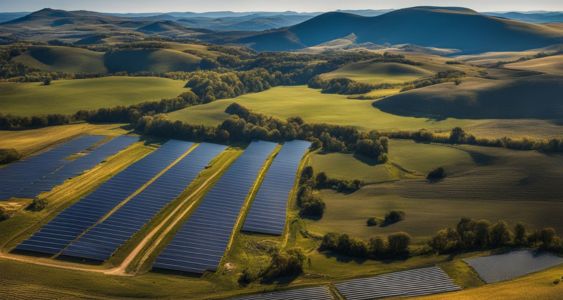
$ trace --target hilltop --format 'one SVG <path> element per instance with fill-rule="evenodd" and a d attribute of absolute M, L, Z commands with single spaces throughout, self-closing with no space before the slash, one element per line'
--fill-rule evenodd
<path fill-rule="evenodd" d="M 563 42 L 563 32 L 547 25 L 532 24 L 501 18 L 487 16 L 466 8 L 448 7 L 414 7 L 393 11 L 382 15 L 371 17 L 365 17 L 353 14 L 338 12 L 326 13 L 299 24 L 281 29 L 262 32 L 257 34 L 240 38 L 237 42 L 243 43 L 259 51 L 275 51 L 294 50 L 317 45 L 353 34 L 357 37 L 356 43 L 395 44 L 409 43 L 422 46 L 459 49 L 466 53 L 494 51 L 522 50 L 542 47 Z"/>

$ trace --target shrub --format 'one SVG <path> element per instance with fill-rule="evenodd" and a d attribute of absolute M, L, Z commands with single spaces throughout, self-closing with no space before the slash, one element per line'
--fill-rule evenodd
<path fill-rule="evenodd" d="M 238 281 L 239 285 L 244 286 L 245 286 L 256 280 L 258 276 L 247 268 L 245 268 L 242 272 L 238 279 Z"/>
<path fill-rule="evenodd" d="M 28 205 L 26 209 L 32 211 L 40 211 L 44 209 L 47 205 L 48 203 L 46 199 L 36 198 L 34 198 L 32 202 Z"/>
<path fill-rule="evenodd" d="M 9 149 L 0 149 L 0 164 L 6 164 L 20 159 L 21 157 L 21 155 L 16 150 L 12 148 L 7 148 Z"/>
<path fill-rule="evenodd" d="M 292 248 L 285 251 L 277 251 L 272 254 L 271 262 L 265 273 L 265 278 L 271 279 L 283 276 L 291 276 L 301 274 L 303 271 L 303 265 L 306 259 L 306 256 L 302 249 L 298 248 Z"/>
<path fill-rule="evenodd" d="M 426 179 L 430 182 L 436 182 L 446 177 L 445 169 L 443 167 L 439 167 L 431 171 L 427 174 Z"/>
<path fill-rule="evenodd" d="M 316 196 L 312 196 L 304 202 L 301 203 L 301 210 L 300 212 L 302 216 L 317 218 L 322 218 L 326 205 L 322 199 L 320 197 Z"/>
<path fill-rule="evenodd" d="M 337 249 L 338 246 L 339 234 L 335 233 L 328 233 L 323 236 L 323 237 L 319 250 L 333 250 Z"/>
<path fill-rule="evenodd" d="M 12 216 L 11 215 L 5 208 L 0 206 L 0 221 L 3 221 L 8 219 Z"/>
<path fill-rule="evenodd" d="M 390 225 L 398 222 L 404 220 L 406 214 L 402 211 L 397 211 L 393 210 L 395 211 L 390 211 L 390 212 L 386 214 L 383 222 L 381 225 L 382 227 Z"/>
<path fill-rule="evenodd" d="M 366 222 L 367 226 L 376 226 L 378 225 L 378 221 L 377 218 L 373 217 L 369 217 L 371 218 L 368 218 Z"/>

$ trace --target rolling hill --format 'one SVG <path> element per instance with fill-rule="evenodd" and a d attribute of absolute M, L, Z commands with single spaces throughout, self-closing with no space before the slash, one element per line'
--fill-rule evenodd
<path fill-rule="evenodd" d="M 425 117 L 440 119 L 451 117 L 469 119 L 484 119 L 488 118 L 505 119 L 533 118 L 540 119 L 560 119 L 563 115 L 563 103 L 560 98 L 563 93 L 563 87 L 560 76 L 544 75 L 519 76 L 513 79 L 498 79 L 468 78 L 458 85 L 451 83 L 444 83 L 413 90 L 388 97 L 372 104 L 383 111 L 397 115 Z"/>
<path fill-rule="evenodd" d="M 346 65 L 330 73 L 326 73 L 321 76 L 323 79 L 346 78 L 360 82 L 365 83 L 377 84 L 382 83 L 401 83 L 414 80 L 422 77 L 431 75 L 433 73 L 421 67 L 406 64 L 396 63 L 369 62 L 360 62 Z"/>
<path fill-rule="evenodd" d="M 533 71 L 549 74 L 563 76 L 563 55 L 555 55 L 552 56 L 534 59 L 521 62 L 518 62 L 505 65 L 506 68 L 522 70 Z"/>
<path fill-rule="evenodd" d="M 111 72 L 110 73 L 125 71 L 131 73 L 146 71 L 159 73 L 163 72 L 180 71 L 191 71 L 196 69 L 199 65 L 201 58 L 195 55 L 174 49 L 120 49 L 107 52 L 98 52 L 76 47 L 52 46 L 35 46 L 12 60 L 36 69 L 48 71 L 75 73 L 83 73 L 94 74 Z"/>
<path fill-rule="evenodd" d="M 536 24 L 532 24 L 494 17 L 486 16 L 466 8 L 444 7 L 414 7 L 393 11 L 376 17 L 365 17 L 352 14 L 337 12 L 326 13 L 299 24 L 290 27 L 277 30 L 271 30 L 240 38 L 236 42 L 246 44 L 259 51 L 272 51 L 295 50 L 320 44 L 354 34 L 358 37 L 356 43 L 395 44 L 403 44 L 408 43 L 422 46 L 459 49 L 465 53 L 474 53 L 490 51 L 497 51 L 520 50 L 543 47 L 549 45 L 563 42 L 563 32 L 552 27 Z"/>

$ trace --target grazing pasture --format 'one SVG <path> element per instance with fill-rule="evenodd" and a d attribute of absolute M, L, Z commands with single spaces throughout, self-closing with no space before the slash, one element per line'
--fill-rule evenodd
<path fill-rule="evenodd" d="M 353 194 L 341 194 L 327 190 L 322 190 L 321 195 L 327 206 L 323 218 L 318 221 L 308 221 L 308 229 L 315 233 L 340 232 L 364 238 L 400 231 L 405 231 L 413 235 L 415 241 L 421 242 L 433 235 L 439 229 L 455 225 L 461 217 L 483 218 L 493 221 L 505 218 L 512 226 L 517 222 L 522 222 L 531 228 L 553 227 L 559 231 L 563 231 L 563 221 L 560 217 L 562 212 L 560 196 L 563 192 L 561 185 L 557 183 L 563 174 L 563 157 L 557 155 L 551 156 L 532 151 L 520 151 L 472 146 L 454 146 L 417 144 L 405 141 L 391 142 L 390 149 L 390 164 L 405 170 L 415 170 L 402 177 L 396 176 L 397 181 L 368 185 Z M 354 161 L 351 157 L 344 158 L 335 156 L 333 165 L 330 159 L 319 160 L 316 154 L 312 159 L 316 172 L 326 171 L 330 174 L 341 174 L 342 178 L 353 179 L 354 173 L 345 174 L 347 164 L 358 170 L 358 174 L 365 176 L 366 172 L 373 172 L 372 182 L 382 181 L 377 172 L 384 165 L 355 167 L 363 162 L 347 163 L 342 161 Z M 374 216 L 380 217 L 392 210 L 403 210 L 406 214 L 405 220 L 387 227 L 369 227 L 365 225 L 367 218 Z M 424 177 L 425 171 L 444 165 L 447 174 L 446 178 L 436 183 L 428 183 Z M 440 161 L 441 154 L 436 148 L 450 153 L 450 159 Z M 402 152 L 401 142 L 405 148 Z M 330 166 L 325 170 L 322 166 Z"/>
<path fill-rule="evenodd" d="M 73 80 L 62 80 L 52 81 L 50 85 L 45 86 L 41 83 L 22 83 L 4 82 L 0 83 L 0 105 L 4 114 L 9 114 L 25 116 L 48 114 L 71 114 L 81 110 L 87 110 L 112 107 L 120 105 L 126 106 L 146 101 L 160 100 L 162 98 L 173 98 L 186 91 L 184 87 L 186 82 L 162 78 L 150 77 L 105 77 L 101 78 Z"/>

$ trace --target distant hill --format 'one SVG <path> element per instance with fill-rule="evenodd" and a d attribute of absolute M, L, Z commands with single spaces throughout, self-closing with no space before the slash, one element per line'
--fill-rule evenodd
<path fill-rule="evenodd" d="M 548 74 L 555 75 L 563 76 L 563 55 L 555 55 L 546 57 L 533 59 L 525 61 L 513 63 L 505 65 L 506 68 L 522 70 L 540 72 Z"/>
<path fill-rule="evenodd" d="M 482 119 L 513 118 L 561 119 L 563 115 L 563 103 L 559 95 L 563 95 L 563 87 L 560 76 L 542 75 L 533 75 L 512 79 L 496 79 L 470 78 L 465 79 L 458 86 L 453 83 L 444 83 L 413 90 L 395 95 L 376 102 L 372 105 L 386 112 L 406 116 L 427 117 L 439 119 L 451 117 L 456 118 Z"/>
<path fill-rule="evenodd" d="M 517 20 L 526 22 L 537 23 L 552 23 L 563 22 L 563 12 L 486 12 L 482 14 L 499 17 Z"/>
<path fill-rule="evenodd" d="M 474 53 L 490 51 L 497 51 L 520 50 L 543 47 L 552 44 L 563 42 L 563 32 L 555 28 L 537 24 L 532 24 L 483 15 L 469 9 L 452 7 L 415 7 L 393 11 L 376 17 L 365 17 L 353 14 L 337 12 L 326 13 L 299 24 L 283 29 L 267 31 L 240 38 L 236 42 L 242 43 L 260 51 L 273 51 L 294 50 L 317 45 L 353 34 L 357 36 L 356 43 L 395 44 L 415 44 L 421 46 L 459 49 L 466 53 Z"/>
<path fill-rule="evenodd" d="M 199 67 L 200 57 L 187 53 L 172 49 L 122 49 L 104 53 L 80 48 L 56 46 L 34 46 L 24 53 L 14 58 L 13 60 L 28 66 L 42 70 L 75 73 L 86 73 L 93 74 L 111 72 L 111 73 L 123 71 L 131 73 L 147 71 L 157 73 L 175 71 L 192 71 Z"/>
<path fill-rule="evenodd" d="M 2 23 L 10 21 L 24 16 L 28 14 L 30 14 L 26 12 L 0 12 L 0 23 Z"/>

